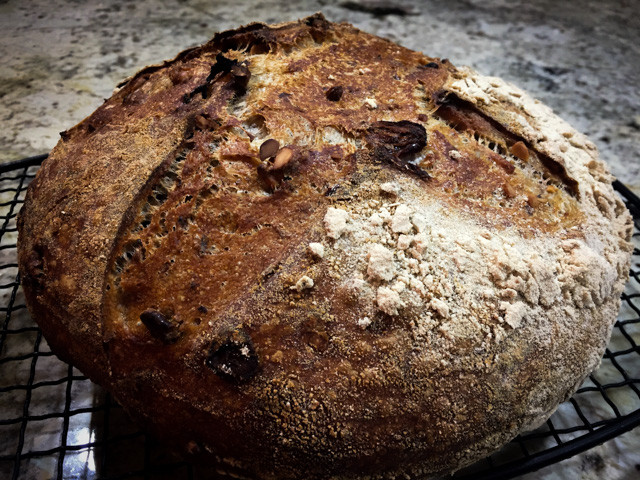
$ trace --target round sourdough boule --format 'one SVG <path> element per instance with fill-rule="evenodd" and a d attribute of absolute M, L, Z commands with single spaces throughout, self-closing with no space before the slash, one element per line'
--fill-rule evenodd
<path fill-rule="evenodd" d="M 226 471 L 252 478 L 387 478 L 452 472 L 494 451 L 522 431 L 541 424 L 599 362 L 610 334 L 629 267 L 631 218 L 611 188 L 611 177 L 592 143 L 518 88 L 366 34 L 347 24 L 331 24 L 319 14 L 297 22 L 273 26 L 254 24 L 222 34 L 164 64 L 145 68 L 123 84 L 95 113 L 65 133 L 30 185 L 19 221 L 19 265 L 28 306 L 54 351 L 112 392 L 131 416 L 153 434 Z"/>

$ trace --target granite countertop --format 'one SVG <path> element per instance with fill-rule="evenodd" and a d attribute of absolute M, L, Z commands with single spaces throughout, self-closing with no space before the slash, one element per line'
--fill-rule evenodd
<path fill-rule="evenodd" d="M 180 50 L 206 41 L 214 32 L 257 20 L 268 22 L 292 20 L 321 10 L 332 21 L 348 21 L 363 29 L 432 55 L 451 59 L 455 65 L 469 64 L 484 74 L 501 76 L 525 89 L 550 106 L 576 128 L 591 137 L 616 176 L 640 194 L 640 90 L 636 81 L 640 76 L 640 45 L 637 41 L 640 21 L 633 1 L 604 2 L 583 0 L 571 2 L 545 1 L 425 1 L 389 9 L 391 14 L 377 15 L 354 8 L 359 4 L 386 4 L 377 0 L 335 3 L 321 0 L 307 0 L 293 4 L 276 1 L 259 2 L 243 0 L 228 2 L 151 0 L 146 2 L 37 0 L 28 2 L 0 1 L 1 50 L 3 59 L 0 70 L 0 163 L 49 151 L 59 139 L 58 133 L 83 119 L 107 98 L 116 84 L 145 65 L 171 58 Z"/>
<path fill-rule="evenodd" d="M 633 0 L 610 2 L 583 0 L 571 2 L 548 1 L 469 0 L 456 2 L 441 0 L 399 3 L 365 0 L 333 3 L 326 0 L 307 0 L 295 2 L 236 0 L 232 2 L 150 0 L 144 2 L 81 0 L 35 0 L 28 2 L 0 0 L 0 53 L 0 163 L 50 151 L 59 138 L 59 133 L 87 116 L 109 96 L 117 83 L 146 65 L 170 58 L 183 49 L 207 41 L 215 32 L 254 21 L 275 22 L 288 21 L 320 11 L 331 21 L 347 21 L 362 29 L 434 56 L 448 58 L 456 65 L 468 64 L 482 73 L 499 76 L 522 87 L 553 108 L 560 116 L 593 139 L 614 174 L 640 195 L 640 54 L 640 16 Z M 624 479 L 637 478 L 640 460 L 640 433 L 637 429 L 588 452 L 521 478 L 528 479 L 591 478 Z"/>

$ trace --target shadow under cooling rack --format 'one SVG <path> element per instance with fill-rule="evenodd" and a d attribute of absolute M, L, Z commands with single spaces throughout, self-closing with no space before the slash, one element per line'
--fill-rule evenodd
<path fill-rule="evenodd" d="M 214 478 L 215 473 L 186 464 L 139 431 L 109 394 L 51 352 L 39 329 L 29 316 L 19 282 L 16 253 L 17 213 L 23 201 L 26 189 L 46 154 L 0 166 L 0 315 L 4 316 L 0 330 L 0 478 L 110 479 L 179 479 Z M 538 430 L 519 436 L 499 452 L 453 476 L 458 480 L 507 479 L 558 462 L 625 432 L 640 424 L 640 229 L 640 199 L 617 181 L 614 186 L 624 199 L 635 218 L 633 240 L 635 247 L 629 281 L 622 297 L 622 307 L 609 344 L 599 369 L 592 373 L 572 398 L 561 405 L 556 413 Z"/>

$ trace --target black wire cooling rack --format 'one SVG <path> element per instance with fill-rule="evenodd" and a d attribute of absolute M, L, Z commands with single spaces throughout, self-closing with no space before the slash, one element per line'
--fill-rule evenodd
<path fill-rule="evenodd" d="M 19 282 L 16 254 L 16 218 L 28 185 L 46 154 L 0 166 L 0 315 L 4 315 L 0 332 L 0 478 L 13 480 L 46 478 L 88 480 L 145 479 L 218 479 L 216 473 L 190 465 L 173 456 L 140 431 L 126 416 L 110 395 L 74 368 L 58 359 L 50 350 L 38 327 L 29 316 Z M 574 396 L 567 402 L 538 430 L 519 436 L 499 452 L 456 475 L 457 480 L 509 479 L 565 459 L 630 430 L 640 423 L 640 260 L 640 199 L 617 181 L 615 186 L 634 216 L 634 250 L 630 279 L 622 296 L 622 308 L 600 368 L 591 374 Z"/>

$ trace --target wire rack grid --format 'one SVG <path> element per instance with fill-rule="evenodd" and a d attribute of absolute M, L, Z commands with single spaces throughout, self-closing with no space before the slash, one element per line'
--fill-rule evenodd
<path fill-rule="evenodd" d="M 186 463 L 156 443 L 137 428 L 107 392 L 93 383 L 72 366 L 61 361 L 50 350 L 38 327 L 29 316 L 19 282 L 16 254 L 16 219 L 28 185 L 46 154 L 0 166 L 0 316 L 4 316 L 0 325 L 0 478 L 17 479 L 45 478 L 91 480 L 142 479 L 146 480 L 219 478 L 216 472 Z M 567 458 L 632 429 L 640 423 L 640 199 L 617 181 L 614 185 L 634 216 L 634 250 L 629 282 L 622 296 L 622 307 L 609 345 L 599 368 L 590 375 L 572 398 L 560 406 L 556 413 L 539 429 L 519 436 L 497 453 L 455 475 L 456 480 L 488 480 L 509 479 Z"/>

